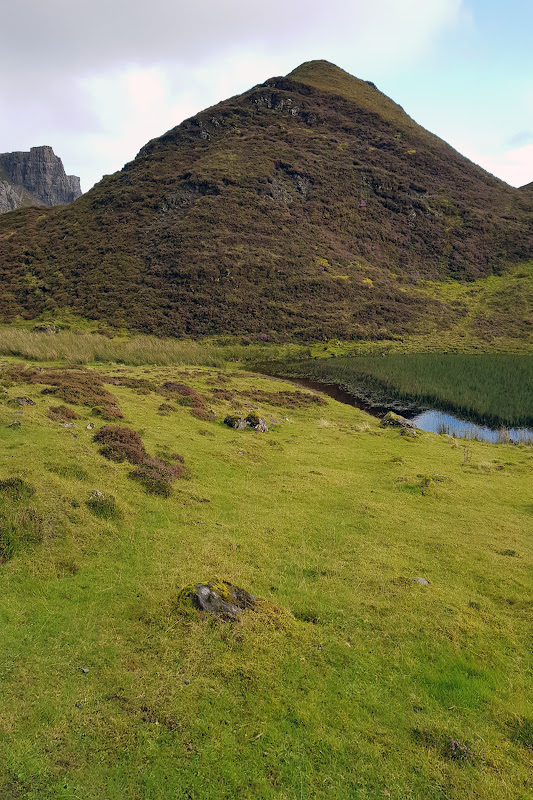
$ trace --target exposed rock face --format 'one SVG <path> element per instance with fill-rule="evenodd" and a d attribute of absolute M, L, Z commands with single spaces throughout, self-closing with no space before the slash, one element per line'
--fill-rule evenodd
<path fill-rule="evenodd" d="M 0 214 L 23 206 L 34 205 L 54 206 L 70 203 L 82 194 L 79 177 L 66 175 L 61 159 L 54 154 L 52 147 L 48 146 L 31 147 L 30 152 L 16 152 L 0 154 Z"/>

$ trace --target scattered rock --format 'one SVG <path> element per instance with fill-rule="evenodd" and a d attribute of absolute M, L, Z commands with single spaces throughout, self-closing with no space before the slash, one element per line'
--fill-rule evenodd
<path fill-rule="evenodd" d="M 86 428 L 87 430 L 91 430 L 94 429 L 95 426 L 94 423 L 91 422 L 87 424 Z"/>
<path fill-rule="evenodd" d="M 416 425 L 411 421 L 404 417 L 395 413 L 396 412 L 389 411 L 382 419 L 380 422 L 380 426 L 389 426 L 413 429 L 416 429 Z"/>
<path fill-rule="evenodd" d="M 90 672 L 89 668 L 85 667 L 81 667 L 80 669 L 82 673 L 86 674 Z"/>
<path fill-rule="evenodd" d="M 98 490 L 94 490 L 90 496 L 89 501 L 102 500 L 105 498 L 104 494 Z"/>
<path fill-rule="evenodd" d="M 14 420 L 14 421 L 10 423 L 7 427 L 14 427 L 21 426 L 22 424 L 20 420 Z"/>
<path fill-rule="evenodd" d="M 227 426 L 239 431 L 245 430 L 247 428 L 247 424 L 245 420 L 240 417 L 229 415 L 225 417 L 224 422 Z"/>
<path fill-rule="evenodd" d="M 416 582 L 422 585 L 429 585 L 430 582 L 426 579 L 422 577 L 414 577 L 413 579 L 412 577 L 412 581 Z"/>
<path fill-rule="evenodd" d="M 75 423 L 68 423 L 64 422 L 66 423 L 60 423 L 61 427 L 67 428 L 68 429 L 73 428 L 75 427 Z"/>
<path fill-rule="evenodd" d="M 10 400 L 11 404 L 16 404 L 20 406 L 27 405 L 31 406 L 35 406 L 37 404 L 32 399 L 24 396 L 25 397 L 15 397 Z"/>
<path fill-rule="evenodd" d="M 185 679 L 184 682 L 185 685 L 190 685 L 190 681 L 189 679 Z"/>
<path fill-rule="evenodd" d="M 268 432 L 268 427 L 265 419 L 257 416 L 255 413 L 249 414 L 244 420 L 240 417 L 229 415 L 224 419 L 224 424 L 235 429 L 235 430 L 242 431 L 249 427 L 253 428 L 255 431 L 263 433 Z"/>
<path fill-rule="evenodd" d="M 245 421 L 248 425 L 258 432 L 264 433 L 268 432 L 268 427 L 265 419 L 259 417 L 255 414 L 251 414 L 246 417 Z"/>
<path fill-rule="evenodd" d="M 412 438 L 419 438 L 421 434 L 418 430 L 414 429 L 406 428 L 401 428 L 399 432 L 400 436 L 406 436 Z"/>
<path fill-rule="evenodd" d="M 58 333 L 59 329 L 55 325 L 51 324 L 45 324 L 41 325 L 37 325 L 33 327 L 32 331 L 38 333 L 43 333 L 47 335 L 53 335 Z"/>
<path fill-rule="evenodd" d="M 181 590 L 178 596 L 178 602 L 190 603 L 197 610 L 207 612 L 227 621 L 234 621 L 246 609 L 255 607 L 256 598 L 244 590 L 226 581 L 214 579 L 205 584 L 200 583 L 187 586 Z"/>

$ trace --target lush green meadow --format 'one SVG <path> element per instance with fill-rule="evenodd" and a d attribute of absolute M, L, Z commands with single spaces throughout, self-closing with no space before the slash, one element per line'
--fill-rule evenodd
<path fill-rule="evenodd" d="M 445 410 L 451 410 L 488 424 L 515 426 L 533 424 L 533 357 L 526 355 L 492 354 L 460 354 L 412 353 L 321 359 L 313 359 L 277 365 L 273 368 L 278 373 L 338 385 L 353 393 L 378 405 L 392 400 L 436 407 Z"/>
<path fill-rule="evenodd" d="M 465 443 L 427 434 L 416 440 L 403 437 L 353 408 L 301 394 L 286 384 L 235 369 L 99 367 L 52 371 L 41 361 L 31 381 L 6 359 L 0 379 L 6 391 L 0 410 L 0 513 L 3 546 L 1 622 L 0 797 L 73 800 L 272 798 L 523 799 L 531 797 L 533 722 L 531 632 L 533 498 L 531 491 L 533 452 L 529 447 Z M 109 393 L 124 417 L 118 424 L 138 431 L 148 454 L 166 463 L 179 454 L 186 472 L 172 483 L 170 496 L 149 493 L 131 475 L 131 463 L 106 459 L 93 435 L 106 424 L 91 392 Z M 275 604 L 273 613 L 245 612 L 234 625 L 178 608 L 175 601 L 179 587 L 217 575 Z M 269 421 L 269 433 L 238 432 L 222 425 L 225 413 L 248 413 L 251 404 Z M 193 405 L 167 387 L 177 383 L 190 387 Z M 79 418 L 65 423 L 56 409 L 68 407 Z M 95 489 L 103 493 L 108 506 L 90 501 Z M 18 405 L 16 396 L 32 399 L 36 405 Z"/>

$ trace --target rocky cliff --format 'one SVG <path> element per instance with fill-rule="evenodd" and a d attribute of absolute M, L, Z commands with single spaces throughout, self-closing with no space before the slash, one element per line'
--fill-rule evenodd
<path fill-rule="evenodd" d="M 54 206 L 70 203 L 82 194 L 79 177 L 66 175 L 61 159 L 54 154 L 52 147 L 48 146 L 31 147 L 30 152 L 16 152 L 0 154 L 0 214 L 23 206 L 34 205 Z"/>

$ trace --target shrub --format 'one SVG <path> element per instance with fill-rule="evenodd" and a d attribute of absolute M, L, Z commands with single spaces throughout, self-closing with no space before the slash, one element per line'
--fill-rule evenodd
<path fill-rule="evenodd" d="M 110 460 L 120 462 L 126 460 L 133 464 L 140 464 L 147 456 L 142 440 L 139 433 L 125 426 L 105 425 L 94 435 L 94 440 L 100 444 L 100 453 Z"/>
<path fill-rule="evenodd" d="M 203 421 L 209 421 L 213 418 L 211 416 L 205 408 L 196 406 L 196 407 L 192 408 L 190 413 L 196 418 Z"/>
<path fill-rule="evenodd" d="M 130 473 L 130 477 L 139 482 L 149 493 L 168 497 L 171 492 L 171 484 L 177 478 L 182 476 L 185 472 L 184 467 L 178 464 L 172 466 L 162 459 L 155 457 L 146 457 L 140 465 Z"/>
<path fill-rule="evenodd" d="M 79 418 L 77 413 L 71 409 L 64 405 L 58 406 L 51 406 L 48 411 L 48 417 L 55 421 L 64 421 L 77 419 Z"/>
<path fill-rule="evenodd" d="M 114 406 L 97 406 L 92 409 L 93 413 L 102 418 L 106 420 L 112 421 L 118 419 L 124 419 L 124 415 L 118 407 Z"/>

